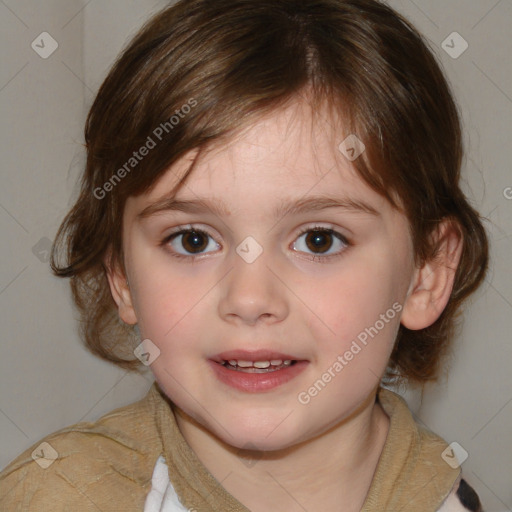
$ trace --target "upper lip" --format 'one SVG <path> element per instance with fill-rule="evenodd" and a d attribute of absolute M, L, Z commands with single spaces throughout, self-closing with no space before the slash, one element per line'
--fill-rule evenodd
<path fill-rule="evenodd" d="M 295 356 L 274 351 L 262 349 L 253 351 L 243 350 L 231 350 L 220 353 L 212 357 L 213 361 L 220 363 L 231 360 L 238 360 L 254 362 L 258 361 L 287 360 L 297 361 L 302 359 Z"/>

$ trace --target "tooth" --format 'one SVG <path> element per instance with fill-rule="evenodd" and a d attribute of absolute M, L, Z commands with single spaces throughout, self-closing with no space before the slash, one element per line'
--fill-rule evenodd
<path fill-rule="evenodd" d="M 237 363 L 239 367 L 247 368 L 249 367 L 253 367 L 253 362 L 251 361 L 238 360 Z"/>
<path fill-rule="evenodd" d="M 229 360 L 228 362 L 231 366 L 235 366 L 237 365 L 237 361 L 235 360 Z"/>
<path fill-rule="evenodd" d="M 284 362 L 281 360 L 272 360 L 270 361 L 271 365 L 276 366 L 278 366 L 282 364 Z"/>
<path fill-rule="evenodd" d="M 264 369 L 269 367 L 271 363 L 269 362 L 271 361 L 257 361 L 253 364 L 255 368 L 257 368 Z"/>
<path fill-rule="evenodd" d="M 283 364 L 287 366 L 291 365 L 291 360 L 287 360 L 283 361 Z"/>

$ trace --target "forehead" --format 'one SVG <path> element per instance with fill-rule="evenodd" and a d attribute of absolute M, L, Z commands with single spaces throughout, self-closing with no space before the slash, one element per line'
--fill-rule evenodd
<path fill-rule="evenodd" d="M 328 112 L 325 107 L 321 110 L 315 110 L 306 101 L 296 101 L 290 105 L 265 115 L 249 125 L 223 144 L 215 145 L 205 154 L 204 163 L 213 163 L 217 160 L 221 160 L 237 162 L 241 168 L 253 166 L 272 174 L 272 167 L 281 171 L 287 170 L 301 174 L 316 173 L 320 176 L 326 172 L 326 165 L 330 167 L 337 162 L 348 169 L 341 157 L 338 146 L 343 139 L 343 129 L 334 112 Z"/>
<path fill-rule="evenodd" d="M 374 209 L 386 207 L 387 201 L 369 187 L 358 175 L 353 165 L 338 148 L 348 135 L 339 117 L 325 105 L 316 109 L 306 101 L 296 101 L 262 116 L 226 140 L 218 141 L 205 150 L 195 150 L 188 153 L 172 166 L 159 180 L 149 194 L 128 200 L 134 206 L 143 207 L 167 197 L 174 191 L 173 197 L 188 200 L 208 198 L 221 198 L 236 210 L 249 208 L 253 203 L 261 208 L 265 204 L 277 203 L 284 197 L 297 199 L 312 196 L 323 195 L 373 203 Z M 196 161 L 192 170 L 178 190 L 174 190 L 176 185 L 192 164 L 196 156 Z"/>

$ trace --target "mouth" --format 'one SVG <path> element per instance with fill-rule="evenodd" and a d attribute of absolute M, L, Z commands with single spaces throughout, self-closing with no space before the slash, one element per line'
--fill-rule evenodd
<path fill-rule="evenodd" d="M 279 359 L 257 361 L 239 360 L 232 359 L 230 360 L 224 360 L 221 364 L 229 370 L 245 372 L 246 373 L 267 373 L 281 370 L 290 367 L 297 363 L 297 360 L 293 360 L 289 359 L 285 360 Z"/>
<path fill-rule="evenodd" d="M 305 370 L 310 362 L 293 355 L 264 350 L 254 351 L 242 351 L 238 350 L 219 354 L 210 360 L 214 373 L 219 380 L 233 388 L 247 392 L 259 392 L 268 391 L 289 382 Z"/>

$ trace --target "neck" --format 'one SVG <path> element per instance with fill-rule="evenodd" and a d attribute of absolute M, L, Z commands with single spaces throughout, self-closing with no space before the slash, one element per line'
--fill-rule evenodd
<path fill-rule="evenodd" d="M 340 511 L 340 503 L 343 503 L 343 511 L 360 511 L 367 494 L 388 432 L 389 420 L 379 404 L 375 400 L 376 389 L 352 415 L 316 437 L 289 448 L 270 452 L 255 452 L 234 448 L 211 434 L 178 409 L 176 416 L 178 425 L 185 439 L 206 467 L 228 492 L 253 512 L 272 510 L 286 510 L 291 512 L 309 510 Z"/>

